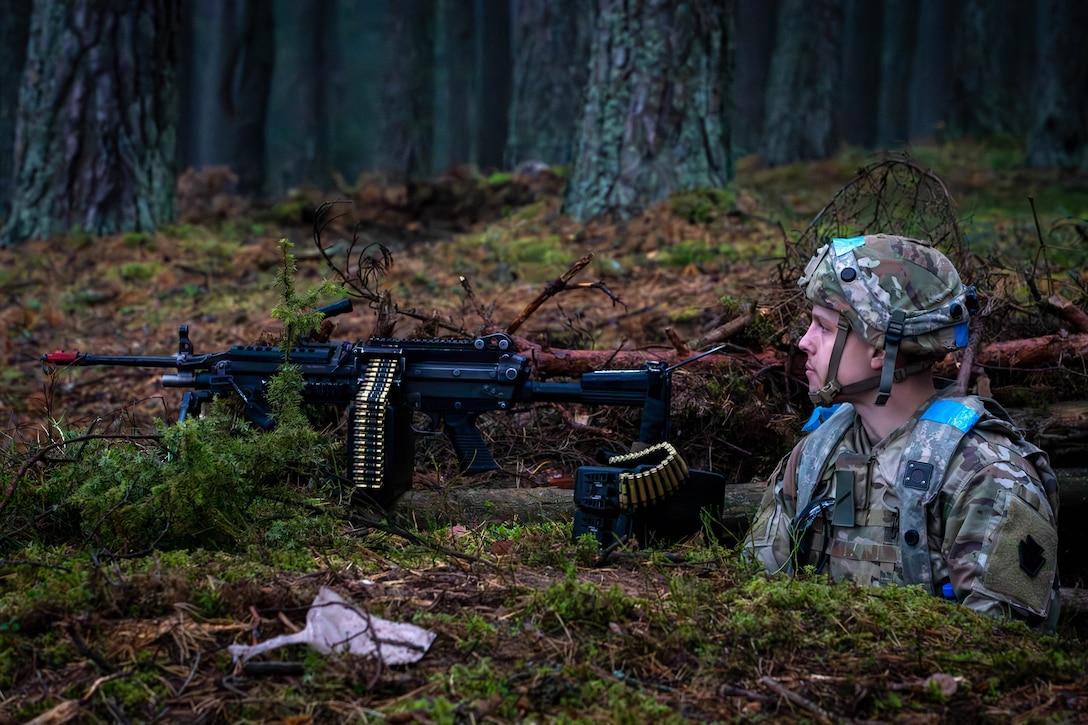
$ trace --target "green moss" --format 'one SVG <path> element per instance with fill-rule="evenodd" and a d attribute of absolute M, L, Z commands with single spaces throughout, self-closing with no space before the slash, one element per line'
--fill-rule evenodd
<path fill-rule="evenodd" d="M 690 306 L 672 314 L 672 319 L 674 323 L 683 323 L 690 322 L 703 313 L 703 309 L 699 307 Z"/>
<path fill-rule="evenodd" d="M 670 208 L 674 214 L 694 224 L 706 224 L 735 209 L 737 198 L 736 190 L 732 188 L 700 188 L 677 192 L 670 196 L 668 203 Z"/>
<path fill-rule="evenodd" d="M 541 265 L 551 268 L 564 268 L 570 265 L 577 257 L 565 248 L 558 235 L 548 235 L 541 237 L 528 237 L 511 240 L 502 245 L 500 253 L 504 260 L 516 265 Z"/>
<path fill-rule="evenodd" d="M 708 240 L 687 240 L 664 247 L 659 253 L 657 258 L 660 264 L 670 267 L 686 267 L 690 265 L 701 265 L 711 263 L 721 265 L 735 260 L 739 257 L 737 253 L 731 246 L 714 244 Z"/>
<path fill-rule="evenodd" d="M 547 208 L 546 201 L 540 200 L 511 210 L 508 219 L 514 221 L 527 221 L 539 219 Z"/>
<path fill-rule="evenodd" d="M 74 225 L 69 231 L 66 237 L 68 248 L 74 251 L 82 250 L 93 244 L 94 239 L 90 234 L 85 231 L 81 225 Z"/>
<path fill-rule="evenodd" d="M 268 216 L 271 223 L 286 225 L 290 226 L 304 223 L 312 214 L 312 209 L 310 203 L 302 199 L 282 201 L 274 205 L 269 212 Z"/>
<path fill-rule="evenodd" d="M 132 247 L 148 246 L 154 237 L 149 232 L 130 232 L 122 235 L 122 240 L 125 246 Z"/>
<path fill-rule="evenodd" d="M 119 271 L 121 278 L 128 281 L 143 282 L 150 280 L 157 274 L 160 268 L 159 264 L 155 262 L 130 262 L 122 265 Z"/>

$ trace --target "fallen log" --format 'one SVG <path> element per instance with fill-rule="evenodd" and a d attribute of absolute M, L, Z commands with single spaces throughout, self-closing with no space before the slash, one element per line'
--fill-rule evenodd
<path fill-rule="evenodd" d="M 1082 464 L 1084 447 L 1088 440 L 1088 400 L 1051 403 L 1042 408 L 1008 408 L 1009 414 L 1029 439 L 1048 453 L 1054 466 L 1076 466 Z"/>
<path fill-rule="evenodd" d="M 1041 308 L 1057 316 L 1069 324 L 1073 331 L 1080 333 L 1088 333 L 1088 315 L 1071 301 L 1058 294 L 1053 294 L 1040 304 Z"/>
<path fill-rule="evenodd" d="M 982 345 L 975 358 L 975 364 L 985 367 L 1028 370 L 1042 368 L 1059 367 L 1067 360 L 1081 360 L 1088 351 L 1088 334 L 1071 334 L 1067 335 L 1052 335 L 993 342 Z M 956 364 L 954 358 L 950 356 L 936 366 L 935 371 L 938 375 L 954 377 Z"/>
<path fill-rule="evenodd" d="M 574 498 L 571 490 L 556 487 L 506 488 L 456 486 L 442 490 L 414 488 L 401 499 L 397 507 L 399 511 L 410 511 L 416 516 L 425 516 L 435 521 L 473 526 L 496 522 L 517 520 L 526 523 L 566 520 L 574 514 Z M 753 481 L 726 485 L 723 513 L 731 517 L 739 515 L 750 517 L 754 514 L 765 491 L 765 482 Z M 1088 471 L 1080 469 L 1070 470 L 1058 470 L 1060 496 L 1062 507 L 1088 506 Z"/>
<path fill-rule="evenodd" d="M 398 504 L 397 510 L 417 521 L 430 521 L 440 525 L 459 524 L 470 528 L 500 522 L 516 521 L 521 523 L 566 522 L 573 518 L 575 508 L 572 490 L 553 487 L 507 488 L 456 486 L 441 490 L 416 488 L 408 492 Z M 1061 507 L 1059 519 L 1059 569 L 1062 573 L 1064 607 L 1071 612 L 1088 612 L 1088 594 L 1084 590 L 1088 583 L 1088 531 L 1080 523 L 1088 507 L 1088 469 L 1058 470 Z M 758 507 L 766 488 L 762 481 L 727 485 L 721 522 L 729 535 L 742 536 Z"/>
<path fill-rule="evenodd" d="M 673 345 L 639 350 L 582 350 L 550 348 L 517 336 L 515 345 L 519 352 L 532 360 L 537 374 L 549 377 L 572 377 L 603 368 L 640 368 L 646 361 L 657 360 L 672 365 L 685 360 L 687 356 L 678 354 Z M 1059 367 L 1074 360 L 1078 367 L 1088 351 L 1088 334 L 1073 334 L 1036 337 L 988 343 L 980 346 L 973 361 L 976 366 L 1008 370 L 1014 369 L 1026 371 Z M 792 359 L 786 352 L 772 347 L 756 351 L 733 347 L 692 362 L 692 369 L 709 369 L 733 363 L 747 364 L 757 368 L 784 367 L 791 362 L 799 372 L 804 361 L 804 354 L 795 354 Z M 934 366 L 934 373 L 941 377 L 956 378 L 958 374 L 958 360 L 953 354 Z M 735 330 L 743 329 L 746 316 L 736 319 Z M 700 348 L 690 342 L 686 345 L 695 355 Z"/>
<path fill-rule="evenodd" d="M 687 360 L 690 356 L 678 354 L 671 346 L 636 351 L 624 350 L 579 350 L 548 348 L 522 338 L 516 338 L 516 346 L 519 353 L 529 358 L 537 375 L 545 377 L 576 377 L 585 373 L 603 369 L 640 369 L 649 361 L 659 361 L 671 366 Z M 738 349 L 734 351 L 723 350 L 690 362 L 691 369 L 710 369 L 731 364 L 745 365 L 758 369 L 785 364 L 786 355 L 778 350 L 766 349 L 758 351 Z"/>

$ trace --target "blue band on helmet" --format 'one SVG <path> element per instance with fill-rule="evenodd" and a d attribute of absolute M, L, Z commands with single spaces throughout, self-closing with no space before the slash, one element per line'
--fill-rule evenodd
<path fill-rule="evenodd" d="M 968 322 L 958 324 L 954 327 L 955 341 L 957 348 L 966 347 L 969 341 L 968 326 Z"/>
<path fill-rule="evenodd" d="M 955 401 L 949 400 L 938 400 L 929 406 L 920 419 L 944 423 L 965 432 L 969 431 L 980 418 L 980 414 L 971 408 Z"/>
<path fill-rule="evenodd" d="M 836 256 L 841 256 L 865 244 L 865 236 L 859 236 L 851 238 L 833 238 L 831 241 L 834 252 Z"/>

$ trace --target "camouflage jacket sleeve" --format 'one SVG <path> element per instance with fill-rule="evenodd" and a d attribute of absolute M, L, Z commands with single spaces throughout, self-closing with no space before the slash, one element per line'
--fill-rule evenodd
<path fill-rule="evenodd" d="M 780 461 L 770 478 L 755 518 L 744 543 L 744 552 L 746 559 L 758 561 L 770 573 L 786 571 L 790 556 L 791 539 L 789 533 L 789 524 L 795 515 L 796 497 L 783 489 L 784 471 L 789 457 L 788 455 Z"/>
<path fill-rule="evenodd" d="M 1035 467 L 1004 439 L 969 435 L 952 461 L 939 500 L 943 515 L 930 520 L 942 542 L 938 560 L 933 561 L 935 580 L 940 581 L 947 577 L 959 602 L 979 612 L 996 615 L 1012 615 L 1038 625 L 1057 616 L 1057 595 L 1055 590 L 1057 549 L 1057 513 L 1046 496 Z"/>

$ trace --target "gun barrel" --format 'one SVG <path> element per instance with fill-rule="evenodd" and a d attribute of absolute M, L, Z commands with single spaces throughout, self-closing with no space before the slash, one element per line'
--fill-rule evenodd
<path fill-rule="evenodd" d="M 42 356 L 42 362 L 59 365 L 93 366 L 93 365 L 139 367 L 177 367 L 179 362 L 177 357 L 135 356 L 114 356 L 86 354 L 74 351 L 70 352 L 59 350 L 53 353 L 47 353 Z"/>
<path fill-rule="evenodd" d="M 198 376 L 192 372 L 186 371 L 175 373 L 170 373 L 162 375 L 161 380 L 163 386 L 169 388 L 173 387 L 182 388 L 196 388 L 201 386 L 198 386 Z M 207 385 L 202 386 L 207 387 Z"/>

